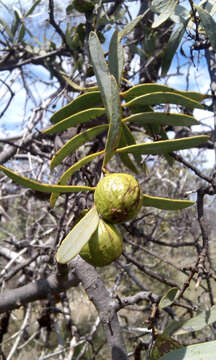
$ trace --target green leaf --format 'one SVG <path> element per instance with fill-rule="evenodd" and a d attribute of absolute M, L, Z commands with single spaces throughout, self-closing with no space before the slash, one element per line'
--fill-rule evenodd
<path fill-rule="evenodd" d="M 40 183 L 34 180 L 32 180 L 22 176 L 3 166 L 0 166 L 0 170 L 1 170 L 10 178 L 15 182 L 23 186 L 36 191 L 48 193 L 55 192 L 65 193 L 72 192 L 87 191 L 91 190 L 92 191 L 96 189 L 94 187 L 84 186 L 70 186 L 52 185 L 48 184 Z"/>
<path fill-rule="evenodd" d="M 123 119 L 122 122 L 134 122 L 138 124 L 140 126 L 144 126 L 147 124 L 167 125 L 178 126 L 186 126 L 199 125 L 199 122 L 193 117 L 188 115 L 176 113 L 160 112 L 145 112 L 141 113 L 137 113 Z"/>
<path fill-rule="evenodd" d="M 214 51 L 216 51 L 216 35 L 215 37 L 216 31 L 216 23 L 211 15 L 205 10 L 201 7 L 197 6 L 195 6 L 199 14 L 201 22 L 203 26 L 208 37 L 212 47 L 213 47 Z"/>
<path fill-rule="evenodd" d="M 163 334 L 159 334 L 158 336 L 157 334 L 156 340 L 154 344 L 150 353 L 150 360 L 160 360 L 162 356 L 170 352 L 171 351 L 182 348 L 184 346 L 180 344 L 180 343 L 173 339 Z"/>
<path fill-rule="evenodd" d="M 115 150 L 117 147 L 119 143 L 121 132 L 121 105 L 119 93 L 119 88 L 115 79 L 111 74 L 111 92 L 112 96 L 109 100 L 110 102 L 109 106 L 110 108 L 109 127 L 105 148 L 105 152 L 103 164 L 103 167 L 106 167 L 107 164 L 115 152 Z"/>
<path fill-rule="evenodd" d="M 188 200 L 179 200 L 166 198 L 149 196 L 150 195 L 144 194 L 142 196 L 143 203 L 141 204 L 144 206 L 153 207 L 164 210 L 178 210 L 186 208 L 192 205 L 194 205 L 194 201 Z"/>
<path fill-rule="evenodd" d="M 20 30 L 18 38 L 18 42 L 22 42 L 25 35 L 26 30 L 24 25 L 22 25 Z"/>
<path fill-rule="evenodd" d="M 121 152 L 131 153 L 150 154 L 154 155 L 158 154 L 171 153 L 171 152 L 195 147 L 202 145 L 209 139 L 209 137 L 204 135 L 202 136 L 197 136 L 178 139 L 172 140 L 165 140 L 149 143 L 144 143 L 138 144 L 116 149 L 117 154 L 118 153 L 123 153 Z"/>
<path fill-rule="evenodd" d="M 132 87 L 128 90 L 127 91 L 120 93 L 127 102 L 133 99 L 142 95 L 150 94 L 156 92 L 166 92 L 178 94 L 186 97 L 199 102 L 202 101 L 207 98 L 211 96 L 209 95 L 202 94 L 198 92 L 184 91 L 180 91 L 170 87 L 169 86 L 155 83 L 147 83 L 143 84 L 139 84 Z"/>
<path fill-rule="evenodd" d="M 21 15 L 18 10 L 15 9 L 14 12 L 14 19 L 11 27 L 11 31 L 13 35 L 14 37 L 15 35 L 17 30 L 21 22 L 21 18 L 20 14 Z"/>
<path fill-rule="evenodd" d="M 175 8 L 178 3 L 178 1 L 174 0 L 160 0 L 161 5 L 163 5 L 160 9 L 160 14 L 154 21 L 152 25 L 152 28 L 155 28 L 159 26 L 163 23 L 170 17 L 174 14 Z M 155 3 L 157 2 L 158 4 L 158 0 L 154 1 L 153 0 L 152 7 L 155 7 Z M 158 10 L 158 7 L 156 7 L 156 11 Z"/>
<path fill-rule="evenodd" d="M 121 82 L 123 70 L 124 62 L 124 55 L 123 48 L 120 42 L 118 34 L 118 33 L 117 29 L 113 34 L 110 42 L 109 51 L 108 61 L 109 69 L 111 73 L 115 78 L 118 84 L 122 83 Z"/>
<path fill-rule="evenodd" d="M 175 287 L 170 289 L 169 290 L 161 299 L 158 306 L 160 310 L 161 309 L 165 308 L 167 307 L 171 305 L 172 305 L 175 300 L 176 296 L 178 292 L 178 288 Z"/>
<path fill-rule="evenodd" d="M 74 114 L 87 109 L 96 107 L 102 107 L 103 105 L 100 93 L 99 91 L 93 91 L 81 95 L 77 97 L 71 102 L 56 112 L 54 114 L 51 118 L 50 120 L 52 123 L 56 123 L 69 117 L 73 115 Z"/>
<path fill-rule="evenodd" d="M 93 67 L 94 71 L 100 91 L 102 96 L 103 102 L 107 112 L 108 118 L 110 119 L 112 115 L 112 110 L 111 106 L 112 98 L 111 79 L 109 69 L 104 57 L 103 49 L 97 36 L 95 32 L 91 32 L 89 38 L 89 48 Z"/>
<path fill-rule="evenodd" d="M 81 87 L 69 78 L 68 78 L 64 72 L 60 71 L 61 74 L 64 79 L 70 86 L 72 88 L 77 91 L 81 92 L 86 91 L 98 91 L 98 87 L 97 86 L 89 87 L 85 88 Z M 100 105 L 102 105 L 102 101 L 100 101 Z"/>
<path fill-rule="evenodd" d="M 199 331 L 215 322 L 216 322 L 216 305 L 214 305 L 208 310 L 206 310 L 200 313 L 192 318 L 186 320 L 178 321 L 172 321 L 166 328 L 164 332 L 167 333 L 173 333 L 176 335 L 181 335 L 186 334 L 192 332 Z"/>
<path fill-rule="evenodd" d="M 162 77 L 166 76 L 169 69 L 174 56 L 180 44 L 186 29 L 186 25 L 181 23 L 174 27 L 174 28 L 170 37 L 168 41 L 167 46 L 165 50 L 164 56 L 162 58 L 162 63 L 161 68 L 162 66 L 161 75 Z"/>
<path fill-rule="evenodd" d="M 186 346 L 181 349 L 174 351 L 169 352 L 168 354 L 160 358 L 160 360 L 215 360 L 216 342 L 216 341 L 212 341 L 208 342 L 202 343 Z"/>
<path fill-rule="evenodd" d="M 8 24 L 4 19 L 0 18 L 0 23 L 3 27 L 3 31 L 4 29 L 5 31 L 6 32 L 8 37 L 11 42 L 13 42 L 13 37 L 12 30 L 11 30 L 9 25 Z"/>
<path fill-rule="evenodd" d="M 119 146 L 122 147 L 126 146 L 132 143 L 133 144 L 135 144 L 135 140 L 132 133 L 130 131 L 126 124 L 122 123 L 122 128 L 121 135 L 120 139 Z M 121 153 L 123 154 L 119 154 L 121 160 L 124 165 L 129 169 L 137 174 L 138 174 L 138 171 L 132 160 L 130 158 L 128 154 L 126 153 Z M 132 136 L 132 141 L 131 143 L 131 138 L 128 139 L 128 132 L 130 132 Z"/>
<path fill-rule="evenodd" d="M 74 164 L 63 173 L 58 182 L 59 185 L 65 185 L 71 176 L 75 173 L 83 166 L 87 164 L 96 158 L 96 157 L 101 155 L 104 154 L 104 151 L 99 151 L 101 152 L 94 153 L 87 156 L 82 159 Z M 60 194 L 54 193 L 52 193 L 50 197 L 50 206 L 53 208 Z"/>
<path fill-rule="evenodd" d="M 42 132 L 45 134 L 53 134 L 64 131 L 65 130 L 69 128 L 92 120 L 100 116 L 105 113 L 105 109 L 103 108 L 92 108 L 90 109 L 84 110 L 77 113 L 66 118 L 53 125 L 47 129 Z"/>
<path fill-rule="evenodd" d="M 153 93 L 144 95 L 137 97 L 130 101 L 122 105 L 125 107 L 131 107 L 139 105 L 145 106 L 143 105 L 157 105 L 163 103 L 176 104 L 188 107 L 195 108 L 199 108 L 203 109 L 205 107 L 198 102 L 182 95 L 170 92 L 155 92 Z"/>
<path fill-rule="evenodd" d="M 56 166 L 61 163 L 64 158 L 73 152 L 78 148 L 87 142 L 93 139 L 99 134 L 106 130 L 107 130 L 108 126 L 107 124 L 102 124 L 89 129 L 75 136 L 67 142 L 65 144 L 62 148 L 58 150 L 52 159 L 50 165 L 51 170 L 53 170 L 55 166 Z"/>
<path fill-rule="evenodd" d="M 136 26 L 140 21 L 143 17 L 143 15 L 140 15 L 138 16 L 125 26 L 119 33 L 119 39 L 121 39 L 128 35 Z"/>
<path fill-rule="evenodd" d="M 34 11 L 37 6 L 38 6 L 41 1 L 42 0 L 38 0 L 34 2 L 32 6 L 27 12 L 25 16 L 26 17 L 30 16 Z"/>
<path fill-rule="evenodd" d="M 95 206 L 73 227 L 73 228 L 65 238 L 59 247 L 57 251 L 57 255 L 56 256 L 57 262 L 65 264 L 73 259 L 77 255 L 78 255 L 83 246 L 86 244 L 96 230 L 98 225 L 99 219 Z"/>

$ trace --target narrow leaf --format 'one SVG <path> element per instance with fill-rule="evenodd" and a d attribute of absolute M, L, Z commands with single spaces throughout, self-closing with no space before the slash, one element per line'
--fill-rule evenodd
<path fill-rule="evenodd" d="M 158 306 L 159 306 L 159 309 L 162 309 L 167 307 L 173 304 L 174 301 L 178 292 L 178 288 L 175 287 L 170 289 L 169 290 L 161 299 Z"/>
<path fill-rule="evenodd" d="M 209 342 L 202 343 L 186 346 L 181 349 L 174 351 L 169 352 L 168 354 L 160 358 L 160 360 L 205 360 L 215 360 L 216 342 L 216 341 L 211 341 Z"/>
<path fill-rule="evenodd" d="M 64 131 L 65 130 L 69 128 L 92 120 L 100 116 L 105 113 L 105 109 L 103 108 L 92 108 L 90 109 L 84 110 L 79 112 L 64 119 L 53 125 L 47 129 L 42 132 L 45 134 L 53 134 Z"/>
<path fill-rule="evenodd" d="M 26 17 L 30 16 L 34 11 L 37 6 L 38 6 L 41 1 L 42 0 L 37 0 L 37 2 L 36 0 L 30 9 L 29 9 L 25 16 Z"/>
<path fill-rule="evenodd" d="M 121 82 L 123 70 L 124 62 L 124 55 L 123 48 L 120 42 L 118 34 L 118 33 L 117 29 L 113 34 L 110 42 L 109 51 L 108 61 L 109 69 L 111 73 L 115 78 L 118 84 L 122 83 Z"/>
<path fill-rule="evenodd" d="M 87 164 L 96 158 L 96 157 L 101 155 L 104 154 L 104 150 L 100 152 L 94 153 L 87 156 L 82 159 L 74 164 L 69 168 L 68 167 L 67 171 L 63 173 L 58 182 L 59 185 L 65 185 L 72 175 L 78 171 L 81 167 Z M 54 192 L 54 193 L 51 194 L 50 199 L 50 206 L 53 208 L 60 194 Z"/>
<path fill-rule="evenodd" d="M 140 113 L 134 114 L 122 120 L 123 123 L 128 122 L 134 122 L 138 124 L 140 126 L 144 126 L 147 124 L 167 125 L 178 126 L 186 126 L 199 125 L 199 122 L 193 117 L 188 115 L 176 113 L 158 112 L 142 112 L 144 113 Z"/>
<path fill-rule="evenodd" d="M 56 256 L 57 262 L 65 264 L 73 259 L 77 255 L 78 255 L 83 246 L 86 244 L 96 230 L 98 225 L 99 219 L 95 206 L 74 226 L 74 227 L 65 238 L 61 244 L 57 251 L 57 255 Z"/>
<path fill-rule="evenodd" d="M 142 95 L 150 94 L 154 92 L 171 92 L 173 93 L 182 95 L 191 99 L 199 102 L 209 97 L 211 97 L 211 95 L 207 95 L 199 93 L 200 92 L 184 91 L 180 91 L 166 85 L 159 84 L 155 83 L 146 83 L 142 84 L 139 84 L 132 87 L 128 90 L 127 91 L 120 93 L 127 102 L 133 99 Z"/>
<path fill-rule="evenodd" d="M 121 39 L 128 35 L 136 26 L 140 21 L 143 17 L 143 15 L 140 15 L 138 16 L 125 26 L 119 33 L 119 39 Z"/>
<path fill-rule="evenodd" d="M 112 93 L 111 86 L 111 80 L 109 71 L 108 66 L 105 60 L 103 50 L 99 40 L 96 34 L 97 33 L 91 32 L 89 38 L 89 47 L 92 63 L 99 88 L 102 96 L 103 102 L 107 112 L 108 118 L 110 119 L 112 111 L 111 108 Z"/>
<path fill-rule="evenodd" d="M 68 193 L 69 192 L 90 191 L 89 190 L 93 191 L 95 189 L 94 187 L 84 186 L 72 186 L 52 185 L 48 184 L 40 183 L 34 180 L 32 180 L 22 176 L 3 166 L 0 166 L 0 170 L 1 170 L 10 178 L 15 182 L 21 185 L 30 189 L 38 191 L 47 193 L 56 192 Z"/>
<path fill-rule="evenodd" d="M 77 91 L 81 92 L 86 91 L 98 91 L 98 87 L 97 86 L 89 87 L 85 88 L 81 87 L 72 80 L 71 79 L 67 77 L 65 73 L 60 71 L 61 74 L 64 79 L 70 86 L 72 88 Z M 100 102 L 100 106 L 102 103 L 103 102 Z"/>
<path fill-rule="evenodd" d="M 52 123 L 56 123 L 69 117 L 73 115 L 74 114 L 87 109 L 97 107 L 95 108 L 102 107 L 103 105 L 101 97 L 101 96 L 99 91 L 93 91 L 81 95 L 77 97 L 71 102 L 56 112 L 54 114 L 51 118 L 50 120 Z"/>
<path fill-rule="evenodd" d="M 216 50 L 216 35 L 215 37 L 216 31 L 216 23 L 212 16 L 205 10 L 201 7 L 199 6 L 195 6 L 199 14 L 201 22 L 203 26 L 211 44 L 215 52 Z"/>
<path fill-rule="evenodd" d="M 61 149 L 59 149 L 52 159 L 50 165 L 51 170 L 53 170 L 56 166 L 60 164 L 65 157 L 73 153 L 74 151 L 87 142 L 93 139 L 99 134 L 106 130 L 107 130 L 108 126 L 107 124 L 102 124 L 104 125 L 99 125 L 85 131 L 75 136 L 67 142 L 66 143 Z"/>
<path fill-rule="evenodd" d="M 18 39 L 18 43 L 23 41 L 23 39 L 25 35 L 26 30 L 24 25 L 22 25 L 19 33 Z"/>
<path fill-rule="evenodd" d="M 118 153 L 124 152 L 129 153 L 135 153 L 137 152 L 141 154 L 150 154 L 154 155 L 158 154 L 171 153 L 171 152 L 190 148 L 196 147 L 206 143 L 209 138 L 209 137 L 204 135 L 202 136 L 197 136 L 178 139 L 172 140 L 165 140 L 149 143 L 144 143 L 128 146 L 123 148 L 119 148 L 115 151 Z"/>
<path fill-rule="evenodd" d="M 150 195 L 144 194 L 143 195 L 143 206 L 149 206 L 164 210 L 177 210 L 186 208 L 192 205 L 194 205 L 194 201 L 188 200 L 179 200 L 166 198 L 149 196 Z"/>
<path fill-rule="evenodd" d="M 183 23 L 181 23 L 174 27 L 174 28 L 170 37 L 168 41 L 167 46 L 165 50 L 164 56 L 162 58 L 162 68 L 161 73 L 162 77 L 166 76 L 172 62 L 174 56 L 180 44 L 186 29 L 186 25 Z"/>
<path fill-rule="evenodd" d="M 155 28 L 159 26 L 163 23 L 170 17 L 174 14 L 175 8 L 178 3 L 179 2 L 175 0 L 171 0 L 167 1 L 167 0 L 163 2 L 164 4 L 163 8 L 160 10 L 162 10 L 160 14 L 154 21 L 152 25 L 152 28 Z"/>
<path fill-rule="evenodd" d="M 124 131 L 124 135 L 127 145 L 131 145 L 136 144 L 136 140 L 132 132 L 129 128 L 125 123 L 122 123 L 122 131 Z M 136 162 L 138 166 L 140 166 L 142 159 L 141 155 L 137 153 L 136 153 L 134 154 L 133 155 L 134 159 Z"/>
<path fill-rule="evenodd" d="M 105 152 L 103 164 L 103 167 L 106 167 L 107 164 L 113 155 L 119 143 L 121 132 L 121 105 L 119 93 L 119 88 L 115 79 L 111 74 L 111 97 L 109 100 L 110 115 L 109 122 L 109 129 L 106 142 L 105 148 Z"/>
<path fill-rule="evenodd" d="M 129 169 L 137 174 L 138 174 L 137 168 L 136 167 L 133 162 L 130 158 L 128 154 L 126 153 L 122 153 L 120 154 L 119 155 L 121 160 L 124 165 Z M 128 141 L 127 130 L 129 130 L 130 131 L 126 124 L 122 124 L 122 128 L 120 140 L 119 145 L 120 147 L 124 147 L 130 144 L 131 142 L 130 138 L 129 140 L 129 144 Z M 132 144 L 136 143 L 133 137 Z"/>
<path fill-rule="evenodd" d="M 188 107 L 195 108 L 199 108 L 203 109 L 203 105 L 202 105 L 198 102 L 182 95 L 174 93 L 168 92 L 157 92 L 149 94 L 148 94 L 137 97 L 134 99 L 122 105 L 125 107 L 131 107 L 139 105 L 157 105 L 163 103 L 176 104 Z"/>

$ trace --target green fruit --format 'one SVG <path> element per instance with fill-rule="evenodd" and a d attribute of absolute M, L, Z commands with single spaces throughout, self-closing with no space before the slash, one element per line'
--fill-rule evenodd
<path fill-rule="evenodd" d="M 122 237 L 121 233 L 116 229 L 114 225 L 109 224 L 100 219 L 97 229 L 90 239 L 83 247 L 81 250 L 80 255 L 83 259 L 92 265 L 100 267 L 108 265 L 120 256 L 122 252 L 122 248 L 123 244 Z"/>
<path fill-rule="evenodd" d="M 73 5 L 76 10 L 82 13 L 85 13 L 92 12 L 94 8 L 94 5 L 92 1 L 88 0 L 73 0 Z"/>
<path fill-rule="evenodd" d="M 96 208 L 100 216 L 105 220 L 112 223 L 119 223 L 127 221 L 133 219 L 138 213 L 142 205 L 142 198 L 139 184 L 134 177 L 128 174 L 120 173 L 116 173 L 107 175 L 101 180 L 99 182 L 96 187 L 94 196 L 94 200 Z"/>

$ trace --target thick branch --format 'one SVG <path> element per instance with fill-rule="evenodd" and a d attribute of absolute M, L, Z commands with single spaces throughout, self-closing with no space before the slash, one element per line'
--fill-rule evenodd
<path fill-rule="evenodd" d="M 97 310 L 104 329 L 106 335 L 107 341 L 110 347 L 112 356 L 112 360 L 128 360 L 127 354 L 118 319 L 116 311 L 116 303 L 106 288 L 101 278 L 97 272 L 96 272 L 95 268 L 83 261 L 78 255 L 73 262 L 73 265 L 75 269 L 75 272 L 78 278 L 82 283 L 87 294 L 89 298 L 94 304 Z"/>
<path fill-rule="evenodd" d="M 0 303 L 0 313 L 15 309 L 30 302 L 38 300 L 47 299 L 50 295 L 54 294 L 58 294 L 58 293 L 66 290 L 73 286 L 77 286 L 80 281 L 74 273 L 75 272 L 70 272 L 70 273 L 65 281 L 64 274 L 60 277 L 59 274 L 53 274 L 46 279 L 39 280 L 28 284 L 24 286 L 6 291 L 1 294 Z"/>

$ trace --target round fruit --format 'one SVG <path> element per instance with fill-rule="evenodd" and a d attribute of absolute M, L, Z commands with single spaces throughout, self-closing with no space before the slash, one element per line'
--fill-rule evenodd
<path fill-rule="evenodd" d="M 107 175 L 101 180 L 99 182 L 96 187 L 94 197 L 94 201 L 98 212 L 101 217 L 109 222 L 114 223 L 119 223 L 127 221 L 133 219 L 137 214 L 140 210 L 142 203 L 140 187 L 138 183 L 134 177 L 128 174 L 120 173 L 115 173 Z"/>
<path fill-rule="evenodd" d="M 81 250 L 80 255 L 83 259 L 94 266 L 102 267 L 111 263 L 121 255 L 122 251 L 123 242 L 121 233 L 117 230 L 115 226 L 107 223 L 100 219 L 98 227 L 90 239 L 83 247 Z"/>

